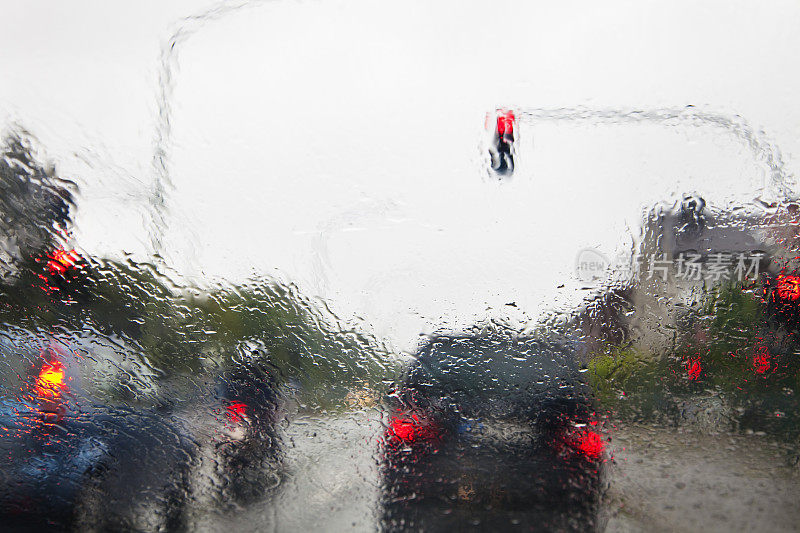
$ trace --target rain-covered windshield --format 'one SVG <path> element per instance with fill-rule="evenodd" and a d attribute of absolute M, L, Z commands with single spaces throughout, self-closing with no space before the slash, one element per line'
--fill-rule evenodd
<path fill-rule="evenodd" d="M 0 519 L 14 531 L 66 530 L 489 531 L 792 531 L 800 524 L 800 340 L 800 204 L 796 182 L 800 113 L 794 102 L 800 80 L 793 72 L 798 6 L 631 5 L 618 1 L 556 5 L 533 2 L 315 2 L 182 0 L 172 3 L 8 5 L 0 29 L 0 332 Z"/>

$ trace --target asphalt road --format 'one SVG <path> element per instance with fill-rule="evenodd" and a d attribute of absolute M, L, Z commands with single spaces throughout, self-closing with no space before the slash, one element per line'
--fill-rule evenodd
<path fill-rule="evenodd" d="M 771 531 L 800 531 L 800 468 L 790 465 L 787 449 L 760 435 L 730 435 L 637 426 L 611 428 L 612 441 L 607 450 L 614 457 L 610 464 L 605 511 L 608 517 L 606 532 Z M 381 412 L 374 408 L 334 415 L 298 417 L 284 428 L 285 457 L 279 490 L 268 500 L 227 515 L 203 516 L 198 525 L 200 531 L 241 531 L 377 531 L 379 516 L 378 440 L 382 433 Z"/>
<path fill-rule="evenodd" d="M 766 436 L 711 434 L 699 430 L 685 431 L 637 426 L 616 429 L 610 449 L 614 456 L 609 494 L 609 518 L 606 532 L 654 532 L 695 531 L 718 532 L 745 531 L 800 531 L 800 467 L 791 465 L 791 455 L 787 449 L 770 441 Z"/>

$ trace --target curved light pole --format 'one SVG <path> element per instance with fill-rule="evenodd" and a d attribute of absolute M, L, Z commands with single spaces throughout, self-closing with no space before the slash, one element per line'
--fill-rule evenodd
<path fill-rule="evenodd" d="M 530 122 L 554 121 L 592 121 L 605 124 L 622 124 L 649 123 L 669 125 L 674 124 L 686 124 L 696 126 L 708 126 L 727 131 L 749 149 L 755 160 L 764 164 L 767 168 L 770 181 L 767 185 L 771 187 L 781 201 L 794 197 L 790 186 L 794 183 L 793 175 L 786 171 L 780 149 L 766 138 L 764 131 L 757 131 L 740 115 L 728 115 L 700 110 L 692 105 L 683 107 L 644 109 L 646 110 L 617 108 L 601 109 L 592 109 L 583 107 L 563 108 L 513 108 L 519 119 Z"/>
<path fill-rule="evenodd" d="M 150 194 L 150 223 L 149 234 L 152 251 L 157 258 L 161 255 L 163 243 L 161 238 L 167 227 L 167 198 L 173 187 L 170 175 L 170 165 L 169 160 L 171 148 L 172 119 L 172 99 L 176 82 L 175 73 L 177 69 L 180 47 L 194 34 L 209 23 L 242 9 L 265 3 L 272 0 L 224 0 L 198 13 L 181 19 L 167 40 L 162 43 L 159 59 L 157 104 L 158 108 L 152 164 L 153 172 L 153 182 Z"/>
<path fill-rule="evenodd" d="M 741 116 L 702 111 L 693 106 L 642 110 L 618 108 L 592 109 L 583 107 L 563 108 L 526 108 L 512 107 L 521 121 L 529 122 L 552 121 L 592 121 L 609 124 L 620 123 L 641 123 L 684 124 L 715 127 L 729 132 L 749 149 L 756 160 L 768 167 L 769 185 L 781 201 L 792 197 L 793 176 L 786 171 L 780 149 L 768 140 L 763 131 L 757 131 Z M 152 165 L 154 178 L 150 195 L 150 243 L 154 256 L 160 258 L 163 246 L 162 237 L 167 227 L 168 197 L 173 187 L 170 170 L 172 99 L 176 82 L 175 74 L 178 64 L 179 48 L 194 34 L 209 23 L 246 8 L 261 5 L 274 0 L 224 0 L 200 12 L 181 19 L 176 28 L 162 45 L 159 59 L 157 104 L 158 108 Z M 323 225 L 316 249 L 317 276 L 325 280 L 324 267 L 327 257 L 325 240 L 337 227 L 336 221 Z"/>

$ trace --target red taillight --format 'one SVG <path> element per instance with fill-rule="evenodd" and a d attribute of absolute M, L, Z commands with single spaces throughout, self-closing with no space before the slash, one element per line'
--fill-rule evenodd
<path fill-rule="evenodd" d="M 235 401 L 228 403 L 225 414 L 228 421 L 235 424 L 239 424 L 246 421 L 247 414 L 246 413 L 247 407 L 246 403 Z"/>
<path fill-rule="evenodd" d="M 65 372 L 63 364 L 56 360 L 48 363 L 45 363 L 40 371 L 36 381 L 36 392 L 41 396 L 58 396 L 62 390 L 66 387 L 65 380 Z"/>
<path fill-rule="evenodd" d="M 44 363 L 37 376 L 33 387 L 36 395 L 36 409 L 40 417 L 45 421 L 54 422 L 60 421 L 66 413 L 66 400 L 63 393 L 69 392 L 66 383 L 66 373 L 63 363 L 56 358 Z"/>
<path fill-rule="evenodd" d="M 417 434 L 416 425 L 414 421 L 406 418 L 393 418 L 390 423 L 389 430 L 390 434 L 404 441 L 410 442 L 414 440 Z"/>
<path fill-rule="evenodd" d="M 596 418 L 596 414 L 592 412 L 588 422 L 580 422 L 572 423 L 565 427 L 553 443 L 556 449 L 564 458 L 569 459 L 580 457 L 593 461 L 603 459 L 606 449 L 606 443 L 599 429 L 601 422 Z"/>
<path fill-rule="evenodd" d="M 596 459 L 601 457 L 605 449 L 605 444 L 600 434 L 593 431 L 588 430 L 578 435 L 577 450 L 586 457 L 592 459 Z"/>
<path fill-rule="evenodd" d="M 753 359 L 753 364 L 755 372 L 759 374 L 763 374 L 767 372 L 771 366 L 769 350 L 765 347 L 760 347 L 756 352 Z"/>
<path fill-rule="evenodd" d="M 688 378 L 693 381 L 699 380 L 702 370 L 701 362 L 699 358 L 689 360 L 687 366 L 687 370 Z"/>
<path fill-rule="evenodd" d="M 800 276 L 792 275 L 779 275 L 777 278 L 776 289 L 778 297 L 782 300 L 787 301 L 797 301 L 800 297 Z"/>
<path fill-rule="evenodd" d="M 416 414 L 408 414 L 410 415 L 395 416 L 391 418 L 387 430 L 387 437 L 399 440 L 406 443 L 431 440 L 437 437 L 439 433 L 437 429 L 436 425 L 422 418 Z"/>
<path fill-rule="evenodd" d="M 47 267 L 51 274 L 64 274 L 70 269 L 76 266 L 79 256 L 75 250 L 57 250 L 50 252 L 47 256 Z"/>

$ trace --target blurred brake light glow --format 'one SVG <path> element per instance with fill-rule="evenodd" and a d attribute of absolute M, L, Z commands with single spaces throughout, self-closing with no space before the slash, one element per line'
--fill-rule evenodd
<path fill-rule="evenodd" d="M 779 298 L 783 300 L 795 301 L 800 298 L 800 276 L 790 275 L 779 275 L 777 278 L 777 283 L 776 290 Z"/>
<path fill-rule="evenodd" d="M 42 396 L 57 395 L 61 390 L 65 388 L 65 373 L 63 364 L 59 361 L 54 361 L 44 364 L 38 375 L 36 382 L 36 390 L 38 394 Z"/>
<path fill-rule="evenodd" d="M 387 432 L 387 436 L 395 438 L 403 442 L 410 443 L 422 440 L 430 440 L 436 437 L 438 433 L 433 425 L 423 420 L 415 414 L 404 416 L 394 416 L 390 421 Z"/>
<path fill-rule="evenodd" d="M 69 269 L 76 265 L 79 257 L 75 250 L 63 250 L 59 249 L 51 252 L 47 255 L 47 267 L 51 274 L 64 274 Z"/>
<path fill-rule="evenodd" d="M 767 372 L 771 367 L 769 350 L 765 347 L 760 347 L 757 351 L 753 359 L 753 364 L 755 372 L 759 374 L 763 374 Z"/>
<path fill-rule="evenodd" d="M 701 363 L 699 358 L 694 358 L 689 361 L 687 367 L 688 378 L 693 381 L 699 380 L 702 370 Z"/>
<path fill-rule="evenodd" d="M 228 404 L 226 410 L 226 417 L 228 421 L 237 424 L 246 421 L 247 417 L 246 412 L 247 406 L 244 402 L 233 401 Z"/>
<path fill-rule="evenodd" d="M 597 459 L 604 453 L 605 445 L 600 434 L 592 431 L 587 431 L 580 434 L 578 438 L 577 447 L 578 451 L 588 458 Z"/>

